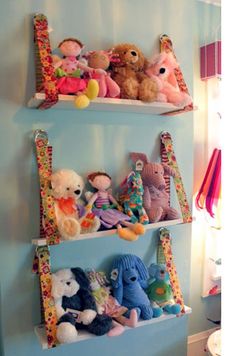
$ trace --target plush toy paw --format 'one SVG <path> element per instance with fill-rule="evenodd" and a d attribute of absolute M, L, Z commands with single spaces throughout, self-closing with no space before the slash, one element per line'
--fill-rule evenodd
<path fill-rule="evenodd" d="M 95 99 L 98 95 L 99 93 L 99 86 L 98 82 L 94 79 L 90 79 L 92 80 L 89 80 L 87 87 L 84 93 L 87 97 L 91 100 Z"/>
<path fill-rule="evenodd" d="M 118 336 L 122 334 L 124 331 L 124 326 L 120 324 L 117 322 L 113 321 L 112 324 L 113 328 L 112 326 L 112 329 L 106 334 L 110 337 Z"/>
<path fill-rule="evenodd" d="M 133 309 L 130 311 L 129 318 L 126 319 L 125 324 L 126 326 L 133 327 L 133 328 L 137 326 L 138 318 L 138 314 L 136 309 Z"/>
<path fill-rule="evenodd" d="M 135 223 L 133 226 L 133 231 L 138 235 L 143 235 L 145 232 L 145 227 L 140 223 Z"/>
<path fill-rule="evenodd" d="M 166 305 L 164 308 L 164 310 L 170 314 L 176 314 L 174 315 L 180 314 L 181 310 L 181 306 L 178 304 L 174 304 L 172 305 Z"/>
<path fill-rule="evenodd" d="M 139 99 L 145 102 L 152 102 L 156 101 L 158 91 L 156 82 L 155 81 L 155 80 L 149 78 L 145 78 L 141 83 L 139 87 L 139 93 L 138 95 Z"/>
<path fill-rule="evenodd" d="M 92 322 L 95 318 L 97 314 L 97 312 L 93 310 L 89 309 L 85 309 L 84 311 L 79 314 L 79 323 L 81 323 L 85 325 L 88 325 L 92 323 Z"/>
<path fill-rule="evenodd" d="M 160 317 L 163 313 L 163 311 L 161 307 L 155 307 L 157 308 L 153 308 L 153 318 L 155 318 Z"/>
<path fill-rule="evenodd" d="M 123 228 L 120 227 L 116 230 L 118 230 L 118 233 L 119 237 L 125 240 L 130 241 L 135 241 L 137 240 L 139 236 L 133 231 L 128 228 Z"/>
<path fill-rule="evenodd" d="M 61 343 L 70 343 L 75 342 L 78 336 L 78 333 L 76 329 L 71 323 L 67 322 L 61 322 L 57 327 L 57 333 L 56 333 L 58 341 Z"/>
<path fill-rule="evenodd" d="M 66 218 L 61 221 L 59 225 L 59 230 L 64 239 L 73 239 L 75 236 L 80 234 L 80 230 L 81 230 L 79 222 L 75 219 L 73 218 Z"/>

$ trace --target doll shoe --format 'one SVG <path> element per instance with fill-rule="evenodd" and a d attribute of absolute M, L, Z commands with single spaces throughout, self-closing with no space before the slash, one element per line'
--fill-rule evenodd
<path fill-rule="evenodd" d="M 84 93 L 87 97 L 91 100 L 95 99 L 98 95 L 99 93 L 99 86 L 98 82 L 94 79 L 90 79 L 92 80 L 89 80 L 87 87 Z"/>
<path fill-rule="evenodd" d="M 133 231 L 128 228 L 126 228 L 118 227 L 118 233 L 119 237 L 125 240 L 129 241 L 133 241 L 137 240 L 139 236 Z"/>
<path fill-rule="evenodd" d="M 135 233 L 135 234 L 139 235 L 143 235 L 145 232 L 145 226 L 144 228 L 143 224 L 139 223 L 135 223 L 132 229 Z"/>
<path fill-rule="evenodd" d="M 82 109 L 86 108 L 89 104 L 90 102 L 89 98 L 85 95 L 82 94 L 82 95 L 77 96 L 76 100 L 75 98 L 75 105 L 78 109 Z"/>

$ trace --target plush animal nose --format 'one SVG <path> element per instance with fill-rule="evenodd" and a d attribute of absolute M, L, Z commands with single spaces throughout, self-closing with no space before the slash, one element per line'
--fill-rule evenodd
<path fill-rule="evenodd" d="M 78 195 L 82 192 L 78 189 L 79 190 L 75 190 L 74 193 Z"/>
<path fill-rule="evenodd" d="M 135 51 L 131 51 L 132 56 L 137 56 L 137 53 Z"/>
<path fill-rule="evenodd" d="M 161 270 L 160 273 L 163 274 L 166 272 L 163 270 Z"/>
<path fill-rule="evenodd" d="M 136 277 L 131 277 L 131 279 L 130 277 L 131 281 L 135 281 L 136 279 Z"/>
<path fill-rule="evenodd" d="M 165 68 L 160 68 L 159 72 L 160 74 L 164 74 L 166 70 Z"/>
<path fill-rule="evenodd" d="M 70 286 L 71 282 L 66 282 L 67 285 Z"/>

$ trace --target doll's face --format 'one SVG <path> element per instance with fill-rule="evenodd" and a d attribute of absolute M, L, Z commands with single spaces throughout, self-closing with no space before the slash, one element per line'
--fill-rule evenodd
<path fill-rule="evenodd" d="M 60 49 L 63 55 L 66 56 L 78 56 L 81 52 L 82 48 L 77 42 L 73 41 L 66 41 L 61 44 Z"/>
<path fill-rule="evenodd" d="M 96 177 L 95 177 L 93 181 L 90 181 L 91 185 L 98 190 L 103 190 L 103 191 L 108 189 L 110 187 L 111 183 L 111 181 L 109 177 L 101 175 L 100 175 Z"/>

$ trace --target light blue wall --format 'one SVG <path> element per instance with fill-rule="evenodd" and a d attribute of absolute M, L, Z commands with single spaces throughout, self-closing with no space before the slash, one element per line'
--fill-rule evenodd
<path fill-rule="evenodd" d="M 117 1 L 105 0 L 72 0 L 68 1 L 56 0 L 45 1 L 31 0 L 19 1 L 13 0 L 5 1 L 1 0 L 1 24 L 0 39 L 1 43 L 0 128 L 0 165 L 1 195 L 0 206 L 1 228 L 0 270 L 1 276 L 1 305 L 0 314 L 2 322 L 1 345 L 6 356 L 39 356 L 44 354 L 57 355 L 71 355 L 78 354 L 89 355 L 124 356 L 132 353 L 138 356 L 182 356 L 186 355 L 187 317 L 130 331 L 115 339 L 101 338 L 42 352 L 32 328 L 40 322 L 40 310 L 37 277 L 31 274 L 33 251 L 31 239 L 38 236 L 39 218 L 38 180 L 32 142 L 32 131 L 38 127 L 47 130 L 54 149 L 54 168 L 66 167 L 74 169 L 83 175 L 94 169 L 106 169 L 113 177 L 115 187 L 128 171 L 127 159 L 129 151 L 143 151 L 153 158 L 157 158 L 158 135 L 163 130 L 169 130 L 175 142 L 175 149 L 188 197 L 191 198 L 193 169 L 192 159 L 193 145 L 193 114 L 189 113 L 175 117 L 163 117 L 134 114 L 48 110 L 43 112 L 26 108 L 26 103 L 34 91 L 34 68 L 32 22 L 33 12 L 44 12 L 48 17 L 50 26 L 55 30 L 51 35 L 53 47 L 61 40 L 68 36 L 78 37 L 87 45 L 87 49 L 107 48 L 116 43 L 125 41 L 134 42 L 141 47 L 146 55 L 150 56 L 157 45 L 158 36 L 164 32 L 170 35 L 173 41 L 177 56 L 191 92 L 193 87 L 192 76 L 192 57 L 193 53 L 192 34 L 193 2 L 188 0 L 173 0 L 121 0 Z M 80 265 L 84 267 L 107 268 L 115 255 L 130 252 L 139 255 L 147 264 L 155 259 L 156 233 L 150 232 L 133 244 L 119 240 L 117 236 L 62 245 L 51 249 L 53 269 Z M 189 301 L 191 225 L 171 228 L 175 259 L 186 303 Z"/>

